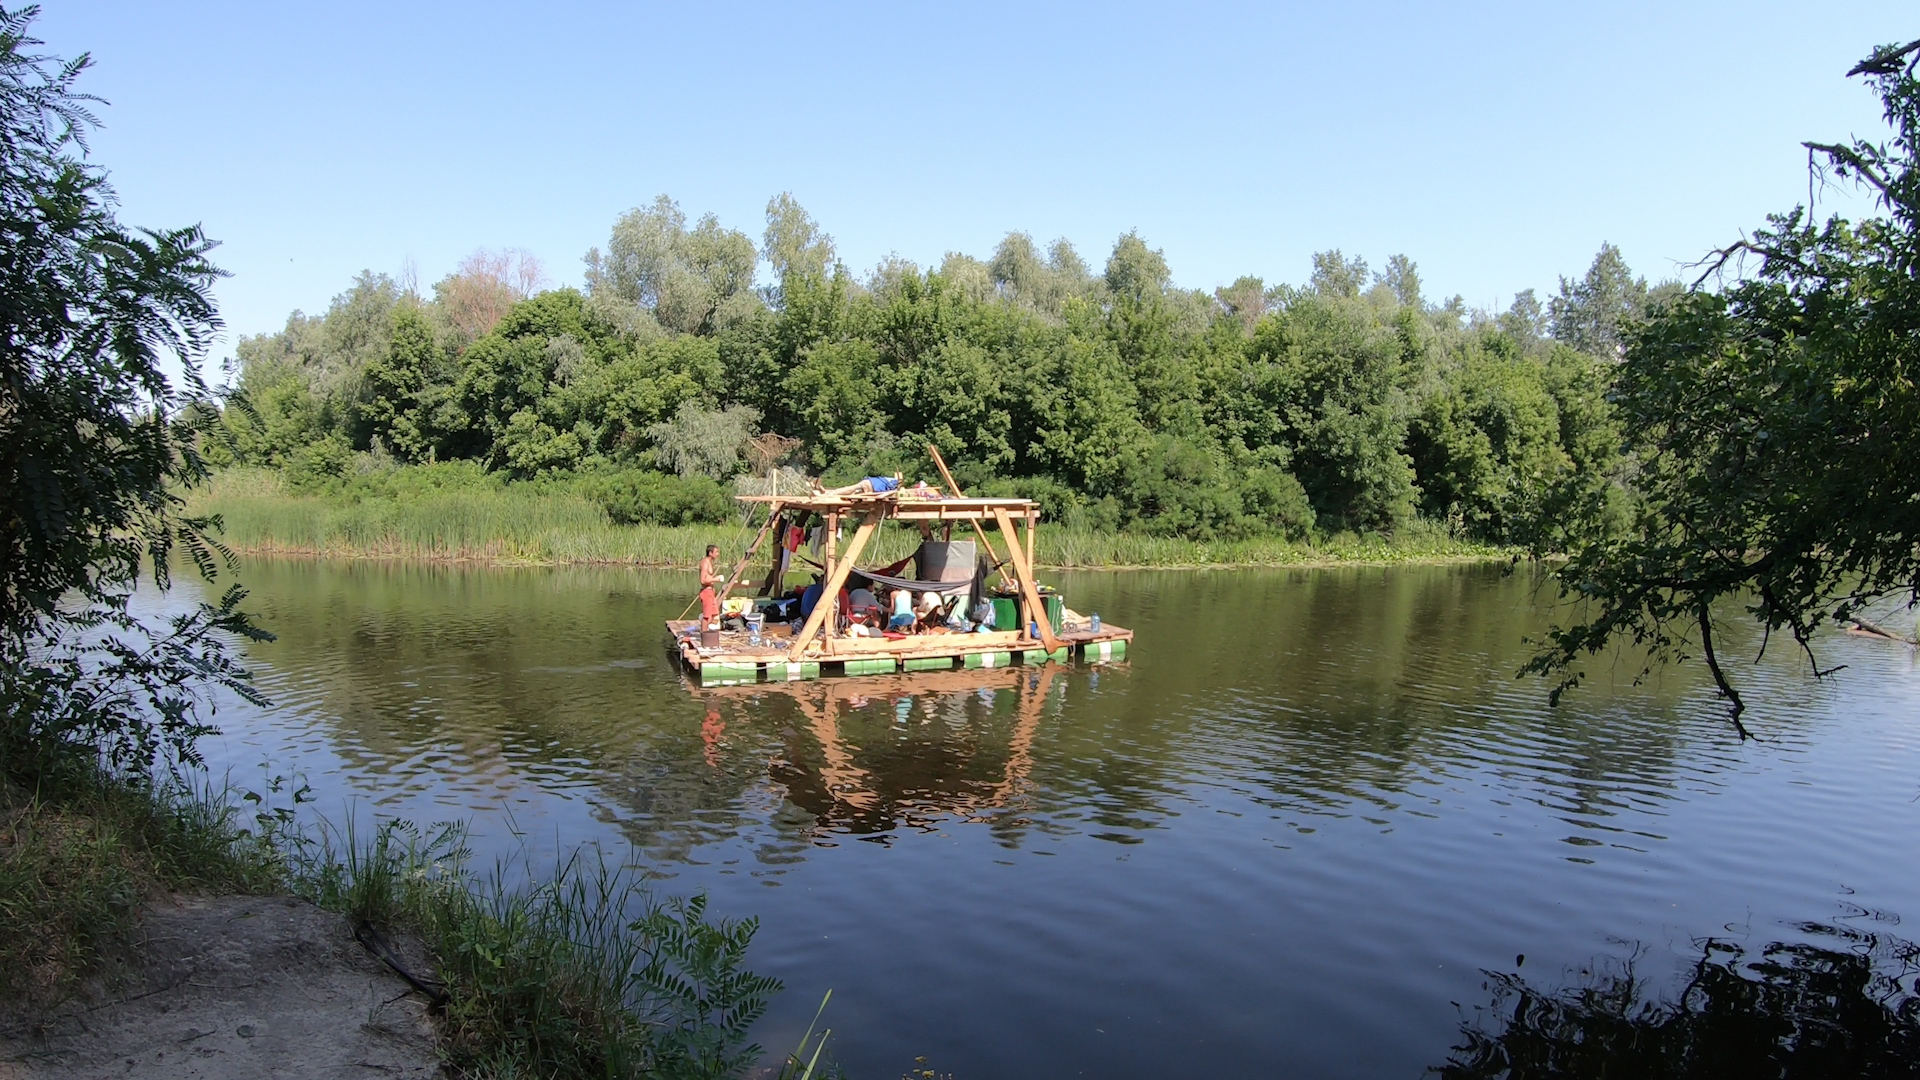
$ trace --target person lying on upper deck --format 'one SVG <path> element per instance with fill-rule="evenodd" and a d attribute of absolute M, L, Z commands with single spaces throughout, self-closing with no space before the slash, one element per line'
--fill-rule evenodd
<path fill-rule="evenodd" d="M 897 473 L 890 477 L 868 477 L 854 484 L 829 489 L 820 486 L 818 482 L 814 482 L 815 494 L 820 496 L 839 497 L 854 495 L 867 495 L 888 493 L 898 490 L 902 481 L 902 475 Z"/>

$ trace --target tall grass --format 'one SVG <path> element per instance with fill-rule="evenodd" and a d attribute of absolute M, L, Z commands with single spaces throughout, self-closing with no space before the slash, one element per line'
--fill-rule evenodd
<path fill-rule="evenodd" d="M 28 785 L 0 776 L 0 992 L 34 1006 L 56 1002 L 127 939 L 142 903 L 157 893 L 183 891 L 269 892 L 281 883 L 281 860 L 220 793 L 191 790 L 174 781 L 151 787 L 100 773 L 75 772 Z"/>
<path fill-rule="evenodd" d="M 710 542 L 730 554 L 743 550 L 755 531 L 749 524 L 680 527 L 613 524 L 602 508 L 581 494 L 539 485 L 470 486 L 358 497 L 288 492 L 277 472 L 232 468 L 187 495 L 192 513 L 221 515 L 226 542 L 242 551 L 322 556 L 549 564 L 618 564 L 651 567 L 686 567 L 698 562 Z M 1391 538 L 1343 535 L 1315 542 L 1295 542 L 1276 537 L 1211 542 L 1138 534 L 1096 533 L 1041 526 L 1035 557 L 1042 567 L 1069 568 L 1285 566 L 1346 562 L 1395 562 L 1502 557 L 1504 549 L 1452 537 L 1440 526 L 1418 522 Z M 918 534 L 904 526 L 881 531 L 862 562 L 891 563 L 912 553 Z"/>
<path fill-rule="evenodd" d="M 0 771 L 0 1001 L 34 1012 L 57 1004 L 102 964 L 126 953 L 142 905 L 170 892 L 297 893 L 347 917 L 363 944 L 394 959 L 434 998 L 443 1052 L 458 1075 L 480 1077 L 710 1078 L 742 1075 L 761 1055 L 746 1036 L 781 983 L 746 969 L 744 960 L 758 923 L 711 916 L 704 897 L 656 899 L 632 871 L 607 863 L 594 848 L 578 851 L 544 873 L 502 865 L 485 877 L 468 871 L 463 829 L 449 826 L 424 835 L 403 822 L 387 821 L 359 836 L 352 818 L 341 832 L 299 827 L 293 808 L 271 806 L 272 797 L 244 792 L 252 814 L 229 791 L 132 783 L 103 772 L 63 775 L 31 788 Z M 797 1080 L 816 1071 L 821 1041 L 813 1041 L 787 1057 L 779 1075 Z M 416 934 L 427 955 L 409 960 L 391 944 L 394 930 Z"/>
<path fill-rule="evenodd" d="M 745 969 L 743 960 L 758 923 L 709 917 L 704 896 L 657 901 L 631 871 L 610 865 L 595 849 L 577 851 L 544 875 L 508 874 L 503 866 L 484 877 L 468 873 L 460 829 L 450 827 L 425 835 L 403 822 L 386 821 L 364 845 L 349 826 L 338 850 L 329 833 L 289 843 L 295 888 L 365 928 L 404 928 L 418 933 L 437 962 L 444 993 L 441 1027 L 449 1063 L 464 1076 L 719 1077 L 741 1075 L 761 1054 L 746 1034 L 781 983 Z M 790 1055 L 783 1076 L 813 1069 Z M 509 886 L 510 876 L 537 883 Z"/>

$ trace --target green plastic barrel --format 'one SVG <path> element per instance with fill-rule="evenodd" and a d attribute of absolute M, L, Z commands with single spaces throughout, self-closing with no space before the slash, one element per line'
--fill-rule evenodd
<path fill-rule="evenodd" d="M 995 615 L 994 630 L 1007 630 L 1024 629 L 1024 624 L 1018 619 L 1018 608 L 1014 597 L 1000 596 L 992 599 Z"/>
<path fill-rule="evenodd" d="M 1049 626 L 1056 634 L 1060 631 L 1063 617 L 1064 603 L 1062 596 L 1056 593 L 1042 594 L 1041 600 Z M 1029 629 L 1029 622 L 1038 621 L 1026 615 L 1024 597 L 1020 603 L 1022 618 L 1016 625 L 1024 632 Z"/>

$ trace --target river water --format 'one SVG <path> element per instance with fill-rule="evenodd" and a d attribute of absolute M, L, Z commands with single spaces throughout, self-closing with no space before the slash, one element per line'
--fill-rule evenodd
<path fill-rule="evenodd" d="M 323 813 L 471 820 L 481 859 L 590 844 L 658 876 L 663 893 L 708 892 L 717 913 L 761 918 L 750 965 L 788 984 L 756 1035 L 773 1049 L 792 1046 L 828 987 L 834 1051 L 853 1077 L 896 1078 L 919 1056 L 964 1080 L 994 1077 L 1250 1075 L 1413 1077 L 1446 1060 L 1464 1022 L 1487 1018 L 1489 971 L 1569 985 L 1624 957 L 1655 988 L 1678 980 L 1708 937 L 1761 946 L 1847 925 L 1901 934 L 1900 915 L 1920 915 L 1920 669 L 1905 646 L 1838 634 L 1822 639 L 1822 663 L 1849 666 L 1821 682 L 1780 642 L 1756 665 L 1757 635 L 1726 634 L 1759 741 L 1738 742 L 1696 664 L 1645 678 L 1630 655 L 1598 661 L 1586 687 L 1549 709 L 1542 683 L 1513 676 L 1551 616 L 1537 580 L 1487 567 L 1054 574 L 1072 607 L 1137 631 L 1127 663 L 699 691 L 669 661 L 661 623 L 686 605 L 689 576 L 617 570 L 512 570 L 251 560 L 240 575 L 275 643 L 247 648 L 271 707 L 224 704 L 207 756 L 241 788 L 280 774 L 310 783 Z"/>

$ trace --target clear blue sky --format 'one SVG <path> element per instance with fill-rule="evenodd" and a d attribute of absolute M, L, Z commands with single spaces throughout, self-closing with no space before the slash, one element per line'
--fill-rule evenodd
<path fill-rule="evenodd" d="M 429 284 L 477 247 L 524 247 L 543 259 L 553 284 L 578 284 L 583 252 L 604 241 L 616 215 L 663 192 L 758 239 L 768 196 L 789 189 L 834 236 L 843 259 L 862 272 L 891 253 L 928 264 L 952 249 L 985 256 L 1009 229 L 1070 239 L 1096 267 L 1128 228 L 1165 252 L 1180 285 L 1211 288 L 1249 272 L 1271 281 L 1303 282 L 1312 252 L 1337 247 L 1379 266 L 1394 252 L 1417 261 L 1429 294 L 1489 308 L 1583 270 L 1603 240 L 1619 245 L 1633 268 L 1656 281 L 1808 195 L 1802 140 L 1880 132 L 1877 103 L 1845 70 L 1876 44 L 1920 37 L 1920 11 L 1910 3 L 1235 4 L 495 4 L 86 2 L 51 2 L 36 27 L 51 52 L 92 51 L 98 65 L 84 85 L 110 101 L 94 155 L 111 170 L 130 224 L 205 224 L 231 277 L 218 290 L 231 335 L 276 330 L 295 307 L 317 312 L 363 268 L 395 273 L 409 257 Z"/>

